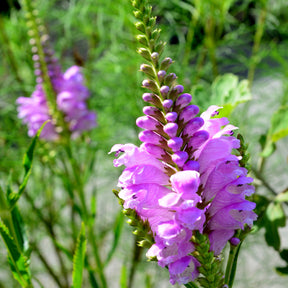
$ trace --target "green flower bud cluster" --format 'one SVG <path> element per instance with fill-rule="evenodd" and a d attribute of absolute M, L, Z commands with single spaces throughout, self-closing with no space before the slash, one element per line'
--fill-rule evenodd
<path fill-rule="evenodd" d="M 201 266 L 198 267 L 198 270 L 202 275 L 196 279 L 203 288 L 218 288 L 223 287 L 224 283 L 224 279 L 223 274 L 221 271 L 221 258 L 215 257 L 213 252 L 209 251 L 210 247 L 210 242 L 208 236 L 197 231 L 192 237 L 191 240 L 195 246 L 195 250 L 192 254 L 199 262 Z"/>
<path fill-rule="evenodd" d="M 242 167 L 246 168 L 248 170 L 248 174 L 251 170 L 251 166 L 248 162 L 250 158 L 250 154 L 247 152 L 248 148 L 248 144 L 245 144 L 243 136 L 240 134 L 238 134 L 237 137 L 238 140 L 240 140 L 240 146 L 237 150 L 239 154 L 242 158 L 239 162 L 239 165 Z"/>
<path fill-rule="evenodd" d="M 133 234 L 137 236 L 140 240 L 137 244 L 141 247 L 148 248 L 148 249 L 155 243 L 151 229 L 149 224 L 147 220 L 144 221 L 138 216 L 136 211 L 132 209 L 125 209 L 123 208 L 122 213 L 129 218 L 127 221 L 128 224 L 133 227 L 134 231 L 133 230 Z M 119 204 L 123 207 L 124 201 L 118 196 L 119 192 L 118 190 L 113 189 L 113 192 L 115 195 L 119 200 Z M 154 259 L 149 259 L 152 260 Z"/>

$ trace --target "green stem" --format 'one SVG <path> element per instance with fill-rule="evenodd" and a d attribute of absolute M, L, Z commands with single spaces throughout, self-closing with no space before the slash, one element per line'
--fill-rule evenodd
<path fill-rule="evenodd" d="M 18 70 L 17 63 L 14 56 L 12 49 L 11 49 L 9 37 L 7 35 L 5 30 L 5 26 L 4 21 L 1 15 L 0 16 L 0 35 L 2 38 L 2 45 L 4 49 L 4 52 L 6 49 L 6 52 L 7 58 L 10 63 L 10 66 L 12 70 L 14 73 L 15 77 L 19 84 L 23 85 L 23 81 L 20 76 Z"/>
<path fill-rule="evenodd" d="M 215 22 L 212 16 L 207 22 L 205 26 L 205 44 L 208 50 L 208 54 L 212 65 L 212 70 L 214 78 L 218 76 L 218 69 L 216 57 L 216 48 L 215 37 Z"/>
<path fill-rule="evenodd" d="M 230 244 L 230 249 L 229 256 L 226 268 L 225 275 L 225 283 L 229 286 L 227 287 L 232 288 L 234 280 L 236 273 L 237 262 L 240 250 L 242 244 L 242 240 L 237 246 L 234 246 Z"/>
<path fill-rule="evenodd" d="M 134 244 L 133 259 L 132 264 L 130 270 L 129 278 L 127 288 L 132 288 L 133 284 L 133 282 L 135 274 L 136 268 L 141 259 L 141 255 L 143 250 L 143 248 L 138 245 L 139 238 L 136 235 L 134 238 Z"/>
<path fill-rule="evenodd" d="M 195 33 L 195 27 L 198 20 L 198 17 L 197 17 L 192 14 L 191 13 L 191 18 L 188 29 L 187 37 L 185 45 L 185 49 L 183 59 L 183 67 L 187 67 L 188 68 L 189 61 L 191 56 L 192 46 L 193 41 Z"/>
<path fill-rule="evenodd" d="M 257 54 L 259 50 L 261 42 L 262 37 L 264 32 L 265 22 L 267 14 L 267 8 L 265 4 L 265 7 L 260 11 L 260 15 L 259 15 L 256 28 L 256 32 L 254 36 L 254 42 L 252 50 L 252 54 L 250 63 L 249 68 L 248 75 L 249 87 L 251 88 L 255 73 L 255 71 L 256 67 L 259 62 L 259 59 L 257 59 Z"/>

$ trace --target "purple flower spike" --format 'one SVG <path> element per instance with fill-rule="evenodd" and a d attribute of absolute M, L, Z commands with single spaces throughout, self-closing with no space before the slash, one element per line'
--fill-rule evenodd
<path fill-rule="evenodd" d="M 43 72 L 41 68 L 39 55 L 33 55 L 36 79 L 37 84 L 35 90 L 30 98 L 19 97 L 17 101 L 19 114 L 19 118 L 23 118 L 23 122 L 27 124 L 29 129 L 28 136 L 35 136 L 38 130 L 47 119 L 52 121 L 46 124 L 40 136 L 42 138 L 50 141 L 54 141 L 58 139 L 60 134 L 66 127 L 59 127 L 64 123 L 58 123 L 57 119 L 53 119 L 53 115 L 57 110 L 62 112 L 63 118 L 67 123 L 72 138 L 76 138 L 85 131 L 90 130 L 96 126 L 96 114 L 87 108 L 86 100 L 89 98 L 89 91 L 85 86 L 81 68 L 77 66 L 72 66 L 63 74 L 58 63 L 57 59 L 53 58 L 53 51 L 47 47 L 48 36 L 44 34 L 43 43 L 43 49 L 48 70 L 48 74 L 53 90 L 48 98 L 43 87 Z M 47 102 L 56 97 L 55 102 Z"/>
<path fill-rule="evenodd" d="M 178 125 L 175 123 L 169 123 L 165 125 L 163 129 L 165 133 L 169 135 L 172 138 L 176 136 L 178 128 Z"/>
<path fill-rule="evenodd" d="M 115 145 L 112 149 L 118 159 L 114 160 L 114 166 L 126 165 L 119 179 L 118 186 L 122 189 L 118 195 L 122 200 L 124 209 L 134 209 L 138 216 L 149 225 L 154 242 L 146 254 L 149 259 L 157 259 L 159 266 L 168 268 L 170 275 L 170 283 L 182 285 L 197 280 L 201 272 L 203 281 L 209 277 L 198 267 L 204 264 L 199 255 L 199 247 L 193 239 L 200 240 L 199 233 L 205 235 L 204 239 L 210 239 L 210 249 L 217 258 L 229 240 L 232 245 L 239 245 L 239 239 L 233 237 L 238 229 L 244 229 L 246 224 L 250 228 L 257 217 L 253 210 L 256 204 L 247 200 L 246 197 L 254 193 L 254 188 L 250 183 L 254 180 L 247 176 L 247 171 L 239 161 L 242 155 L 240 148 L 240 140 L 232 136 L 232 132 L 238 128 L 228 123 L 228 118 L 214 118 L 220 108 L 214 105 L 210 107 L 198 117 L 199 109 L 197 105 L 190 105 L 192 98 L 191 94 L 183 93 L 184 87 L 176 82 L 177 76 L 173 73 L 167 74 L 167 70 L 172 63 L 172 59 L 166 58 L 160 63 L 161 50 L 152 60 L 149 53 L 147 58 L 153 69 L 151 80 L 143 80 L 143 86 L 149 87 L 152 92 L 143 94 L 143 100 L 149 103 L 154 107 L 144 107 L 143 112 L 148 116 L 142 116 L 136 120 L 137 126 L 146 130 L 139 133 L 139 139 L 143 142 L 139 148 L 131 144 L 121 145 Z M 215 281 L 215 287 L 221 286 L 220 279 Z M 154 80 L 156 71 L 159 81 Z M 152 81 L 156 89 L 151 89 Z"/>

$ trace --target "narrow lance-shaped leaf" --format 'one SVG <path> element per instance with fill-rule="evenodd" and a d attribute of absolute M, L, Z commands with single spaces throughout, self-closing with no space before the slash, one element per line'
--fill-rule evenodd
<path fill-rule="evenodd" d="M 17 194 L 13 193 L 12 192 L 10 196 L 10 200 L 11 210 L 15 206 L 18 200 L 21 196 L 26 186 L 31 172 L 33 157 L 34 152 L 37 142 L 42 131 L 44 127 L 49 120 L 48 119 L 41 127 L 38 131 L 36 135 L 33 139 L 26 153 L 24 154 L 23 163 L 24 168 L 25 172 L 23 180 L 19 187 L 18 193 Z"/>
<path fill-rule="evenodd" d="M 72 284 L 71 288 L 81 288 L 82 284 L 82 280 L 84 265 L 85 255 L 86 249 L 86 245 L 85 226 L 83 222 L 82 224 L 79 236 L 78 236 L 76 248 L 73 259 L 73 267 Z"/>
<path fill-rule="evenodd" d="M 0 232 L 8 251 L 8 259 L 11 270 L 14 278 L 19 282 L 22 287 L 32 287 L 31 281 L 30 270 L 29 272 L 28 264 L 25 257 L 14 243 L 14 239 L 10 236 L 8 229 L 0 219 Z"/>

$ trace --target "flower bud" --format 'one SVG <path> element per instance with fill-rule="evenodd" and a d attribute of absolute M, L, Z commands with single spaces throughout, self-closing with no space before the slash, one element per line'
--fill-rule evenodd
<path fill-rule="evenodd" d="M 143 129 L 152 130 L 157 130 L 157 126 L 161 125 L 160 124 L 158 121 L 153 118 L 149 116 L 142 116 L 138 118 L 137 117 L 136 124 L 137 126 Z"/>
<path fill-rule="evenodd" d="M 167 142 L 168 147 L 172 149 L 173 152 L 176 152 L 180 150 L 183 144 L 183 139 L 180 137 L 174 137 L 170 139 Z"/>
<path fill-rule="evenodd" d="M 167 99 L 163 101 L 162 104 L 165 110 L 166 111 L 167 111 L 171 108 L 173 104 L 173 100 L 169 99 Z M 161 89 L 160 90 L 161 92 Z"/>
<path fill-rule="evenodd" d="M 161 137 L 161 136 L 157 134 L 152 131 L 148 130 L 144 130 L 146 131 L 141 131 L 138 136 L 140 141 L 147 143 L 158 145 L 165 140 Z"/>
<path fill-rule="evenodd" d="M 156 42 L 158 40 L 160 35 L 161 29 L 156 29 L 154 30 L 153 30 L 151 34 L 151 38 L 155 40 Z"/>
<path fill-rule="evenodd" d="M 161 62 L 160 66 L 160 70 L 164 70 L 167 71 L 167 70 L 173 62 L 171 58 L 168 57 L 166 58 Z"/>
<path fill-rule="evenodd" d="M 172 85 L 176 79 L 177 77 L 175 73 L 171 73 L 167 75 L 164 80 L 165 85 L 169 86 L 173 86 Z"/>
<path fill-rule="evenodd" d="M 236 246 L 240 243 L 240 239 L 235 237 L 232 237 L 230 240 L 231 245 Z"/>
<path fill-rule="evenodd" d="M 192 96 L 190 94 L 186 93 L 185 93 L 181 95 L 177 98 L 175 105 L 179 109 L 181 109 L 189 104 L 192 100 Z"/>
<path fill-rule="evenodd" d="M 156 45 L 154 50 L 158 53 L 160 54 L 158 55 L 161 55 L 163 51 L 166 44 L 166 42 L 163 42 L 161 41 Z"/>
<path fill-rule="evenodd" d="M 160 92 L 163 97 L 163 98 L 167 98 L 166 97 L 170 89 L 169 86 L 163 86 L 160 88 Z"/>
<path fill-rule="evenodd" d="M 159 97 L 156 95 L 152 93 L 144 93 L 142 97 L 142 99 L 146 102 L 150 103 L 159 108 L 162 107 L 162 103 Z"/>
<path fill-rule="evenodd" d="M 145 35 L 137 35 L 136 38 L 140 44 L 141 44 L 147 47 L 149 46 L 147 38 Z"/>
<path fill-rule="evenodd" d="M 178 125 L 175 123 L 169 123 L 165 125 L 163 129 L 163 131 L 167 134 L 172 138 L 176 136 L 177 135 Z"/>
<path fill-rule="evenodd" d="M 162 82 L 163 81 L 166 74 L 166 71 L 164 70 L 160 70 L 157 75 L 160 82 Z"/>
<path fill-rule="evenodd" d="M 204 120 L 200 117 L 195 117 L 187 123 L 183 131 L 183 135 L 191 136 L 204 125 Z"/>
<path fill-rule="evenodd" d="M 169 94 L 169 99 L 172 99 L 174 102 L 174 99 L 176 99 L 180 93 L 181 94 L 183 92 L 184 88 L 182 85 L 177 85 L 174 87 L 173 88 Z"/>
<path fill-rule="evenodd" d="M 145 48 L 138 48 L 137 53 L 139 54 L 145 59 L 149 61 L 153 60 L 151 59 L 151 55 L 149 50 Z"/>
<path fill-rule="evenodd" d="M 159 90 L 158 86 L 155 81 L 154 81 L 150 79 L 145 79 L 142 83 L 142 85 L 143 87 L 148 89 L 152 91 L 152 92 L 156 92 L 156 94 Z"/>
<path fill-rule="evenodd" d="M 159 53 L 155 52 L 154 51 L 151 55 L 152 61 L 155 63 L 153 64 L 157 64 L 159 59 Z"/>
<path fill-rule="evenodd" d="M 172 155 L 172 159 L 177 166 L 182 167 L 187 160 L 188 160 L 188 156 L 187 152 L 183 151 L 179 151 L 177 152 Z"/>
<path fill-rule="evenodd" d="M 140 67 L 140 71 L 144 72 L 145 74 L 154 77 L 152 78 L 156 78 L 155 72 L 151 65 L 146 64 L 142 64 Z"/>
<path fill-rule="evenodd" d="M 143 23 L 141 22 L 136 22 L 135 25 L 136 29 L 141 32 L 144 33 L 145 33 L 145 27 Z M 141 11 L 136 11 L 139 12 Z"/>
<path fill-rule="evenodd" d="M 143 14 L 141 11 L 133 11 L 134 15 L 136 19 L 142 20 Z M 139 23 L 141 22 L 136 22 Z"/>
<path fill-rule="evenodd" d="M 154 117 L 154 118 L 163 123 L 167 123 L 166 122 L 165 118 L 163 114 L 160 110 L 155 107 L 149 106 L 145 106 L 143 109 L 143 113 L 146 115 Z"/>
<path fill-rule="evenodd" d="M 182 111 L 179 116 L 179 120 L 182 121 L 182 119 L 184 123 L 188 122 L 190 120 L 199 113 L 199 107 L 195 105 L 190 105 L 186 107 L 182 110 Z"/>
<path fill-rule="evenodd" d="M 175 122 L 178 116 L 179 115 L 175 112 L 171 112 L 167 113 L 165 117 L 167 120 L 167 121 L 171 122 Z"/>

